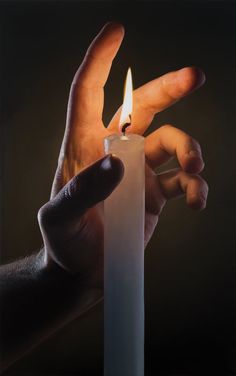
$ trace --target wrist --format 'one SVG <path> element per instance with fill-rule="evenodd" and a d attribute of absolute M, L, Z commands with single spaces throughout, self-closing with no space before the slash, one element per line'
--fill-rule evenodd
<path fill-rule="evenodd" d="M 49 256 L 44 247 L 43 247 L 38 254 L 37 257 L 38 270 L 40 270 L 40 273 L 44 278 L 49 279 L 58 287 L 61 286 L 62 289 L 69 289 L 72 297 L 73 295 L 75 300 L 80 299 L 82 300 L 84 307 L 84 312 L 90 308 L 100 302 L 103 298 L 103 289 L 100 284 L 98 287 L 95 283 L 89 283 L 84 280 L 79 274 L 72 273 L 66 269 L 61 266 Z"/>

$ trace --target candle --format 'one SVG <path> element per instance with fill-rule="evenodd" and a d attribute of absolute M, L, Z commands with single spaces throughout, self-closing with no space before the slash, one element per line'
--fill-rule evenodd
<path fill-rule="evenodd" d="M 124 100 L 120 120 L 120 129 L 124 133 L 111 135 L 105 139 L 105 152 L 114 154 L 122 160 L 125 170 L 123 179 L 119 185 L 105 201 L 104 206 L 104 223 L 105 227 L 104 240 L 104 376 L 144 376 L 144 370 L 144 218 L 145 210 L 144 137 L 133 134 L 125 135 L 125 130 L 131 124 L 132 102 L 132 86 L 131 71 L 128 70 Z"/>

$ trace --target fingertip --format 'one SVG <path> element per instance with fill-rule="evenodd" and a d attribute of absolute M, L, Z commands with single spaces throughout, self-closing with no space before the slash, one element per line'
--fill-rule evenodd
<path fill-rule="evenodd" d="M 116 54 L 122 42 L 124 35 L 124 29 L 123 25 L 117 22 L 112 21 L 105 24 L 98 34 L 92 42 L 87 51 L 86 55 L 98 56 L 98 53 L 105 61 L 108 59 L 112 61 Z"/>
<path fill-rule="evenodd" d="M 194 210 L 201 211 L 205 209 L 206 205 L 206 199 L 202 197 L 196 196 L 192 196 L 187 200 L 187 204 L 190 208 Z"/>
<path fill-rule="evenodd" d="M 116 168 L 114 169 L 118 168 L 123 169 L 123 163 L 120 158 L 117 157 L 116 154 L 110 154 L 112 153 L 108 154 L 102 159 L 101 167 L 106 170 Z"/>
<path fill-rule="evenodd" d="M 87 208 L 92 206 L 101 201 L 107 198 L 120 182 L 123 176 L 124 172 L 124 168 L 123 164 L 119 158 L 109 154 L 89 166 L 82 171 L 70 181 L 67 186 L 66 191 L 66 197 L 72 198 L 72 200 L 76 200 L 80 199 L 80 204 L 83 203 Z"/>
<path fill-rule="evenodd" d="M 197 156 L 192 156 L 188 154 L 185 156 L 185 160 L 183 166 L 184 171 L 191 174 L 197 174 L 201 172 L 203 170 L 205 165 L 204 162 L 201 157 Z"/>
<path fill-rule="evenodd" d="M 180 159 L 181 161 L 181 165 L 184 171 L 191 174 L 197 174 L 201 172 L 204 168 L 205 165 L 202 156 L 201 150 L 199 145 L 197 143 L 198 147 L 197 148 L 192 146 L 192 148 L 183 154 Z"/>
<path fill-rule="evenodd" d="M 111 177 L 112 178 L 116 178 L 119 180 L 121 180 L 124 174 L 124 167 L 123 163 L 116 155 L 112 154 L 108 154 L 103 160 L 100 167 L 103 173 L 108 173 Z"/>
<path fill-rule="evenodd" d="M 124 24 L 122 24 L 118 21 L 113 20 L 108 22 L 104 25 L 104 26 L 102 30 L 103 30 L 107 31 L 112 32 L 110 31 L 120 33 L 122 35 L 124 35 L 125 31 L 125 29 L 123 25 Z"/>
<path fill-rule="evenodd" d="M 187 204 L 191 209 L 200 211 L 205 209 L 207 200 L 207 192 L 201 190 L 194 194 L 188 195 L 187 196 Z"/>
<path fill-rule="evenodd" d="M 125 29 L 123 25 L 119 22 L 115 21 L 109 21 L 104 25 L 99 34 L 99 36 L 103 35 L 107 35 L 108 37 L 112 36 L 112 39 L 119 40 L 121 40 L 121 42 L 123 38 L 125 33 Z"/>
<path fill-rule="evenodd" d="M 120 176 L 123 177 L 124 173 L 124 165 L 120 158 L 115 155 L 116 154 L 111 154 L 110 156 L 112 163 L 113 167 L 117 169 L 117 171 L 119 171 Z"/>
<path fill-rule="evenodd" d="M 186 67 L 179 70 L 179 79 L 183 92 L 189 93 L 196 89 L 200 87 L 205 83 L 206 79 L 206 77 L 204 73 L 200 68 L 196 67 L 192 66 L 194 67 Z"/>

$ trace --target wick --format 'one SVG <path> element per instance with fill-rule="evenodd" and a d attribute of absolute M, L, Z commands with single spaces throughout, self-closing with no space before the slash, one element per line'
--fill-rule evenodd
<path fill-rule="evenodd" d="M 131 118 L 132 120 L 131 115 L 129 115 L 129 122 L 127 122 L 123 125 L 121 129 L 123 136 L 125 136 L 126 128 L 128 128 L 131 124 Z"/>

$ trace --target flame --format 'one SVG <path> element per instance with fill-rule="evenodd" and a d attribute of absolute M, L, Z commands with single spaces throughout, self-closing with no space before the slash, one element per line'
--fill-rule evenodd
<path fill-rule="evenodd" d="M 125 85 L 124 96 L 123 104 L 120 117 L 119 126 L 120 129 L 123 133 L 127 126 L 131 124 L 131 120 L 133 101 L 133 96 L 132 94 L 133 90 L 132 79 L 131 68 L 129 68 L 127 73 Z"/>

